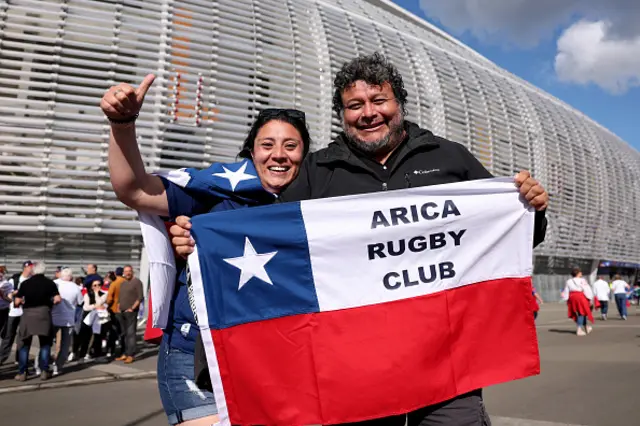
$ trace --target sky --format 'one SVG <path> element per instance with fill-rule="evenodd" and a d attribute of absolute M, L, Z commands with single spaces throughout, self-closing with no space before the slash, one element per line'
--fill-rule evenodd
<path fill-rule="evenodd" d="M 640 2 L 636 0 L 392 0 L 398 5 L 441 28 L 495 63 L 576 108 L 607 128 L 640 151 Z"/>

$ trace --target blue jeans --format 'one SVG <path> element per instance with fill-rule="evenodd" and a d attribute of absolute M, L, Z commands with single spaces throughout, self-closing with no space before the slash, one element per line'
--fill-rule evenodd
<path fill-rule="evenodd" d="M 584 327 L 586 324 L 586 316 L 578 315 L 577 318 L 576 323 L 578 327 Z"/>
<path fill-rule="evenodd" d="M 608 301 L 601 301 L 603 300 L 599 301 L 601 306 L 601 314 L 603 315 L 607 315 L 608 311 Z"/>
<path fill-rule="evenodd" d="M 39 356 L 39 366 L 42 371 L 49 371 L 49 362 L 51 346 L 51 336 L 38 336 L 40 345 Z M 31 346 L 33 336 L 30 336 L 22 340 L 22 345 L 19 350 L 18 354 L 19 364 L 19 373 L 24 375 L 27 371 L 27 367 L 29 358 L 30 345 Z"/>
<path fill-rule="evenodd" d="M 627 298 L 626 294 L 615 294 L 615 300 L 618 311 L 621 317 L 626 317 L 627 315 L 627 308 L 626 304 Z"/>
<path fill-rule="evenodd" d="M 213 393 L 198 389 L 195 383 L 194 355 L 171 347 L 165 338 L 163 337 L 158 356 L 157 375 L 158 386 L 161 400 L 170 425 L 175 425 L 187 421 L 214 415 L 218 413 Z"/>

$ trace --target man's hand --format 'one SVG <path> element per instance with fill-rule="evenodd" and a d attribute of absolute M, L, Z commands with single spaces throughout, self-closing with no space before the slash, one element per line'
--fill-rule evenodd
<path fill-rule="evenodd" d="M 13 299 L 14 307 L 17 308 L 23 304 L 23 299 L 19 297 L 14 297 Z"/>
<path fill-rule="evenodd" d="M 538 211 L 541 211 L 546 209 L 548 205 L 549 197 L 545 189 L 541 186 L 539 182 L 531 177 L 530 171 L 522 170 L 515 176 L 514 181 L 519 190 L 521 195 L 528 201 L 531 207 Z"/>
<path fill-rule="evenodd" d="M 195 242 L 191 237 L 190 231 L 191 227 L 190 218 L 186 216 L 178 216 L 174 225 L 171 226 L 169 230 L 172 244 L 177 254 L 182 257 L 185 258 L 194 251 Z"/>
<path fill-rule="evenodd" d="M 62 300 L 60 295 L 55 295 L 53 298 L 53 304 L 56 305 L 62 302 L 60 301 Z"/>
<path fill-rule="evenodd" d="M 149 89 L 155 79 L 154 74 L 148 74 L 137 88 L 125 83 L 121 83 L 115 86 L 110 87 L 101 99 L 100 106 L 105 115 L 109 118 L 116 120 L 126 120 L 138 114 L 143 104 L 145 96 Z"/>

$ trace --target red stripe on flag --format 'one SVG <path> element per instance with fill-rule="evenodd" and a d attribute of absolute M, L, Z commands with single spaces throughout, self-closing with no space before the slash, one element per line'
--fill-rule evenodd
<path fill-rule="evenodd" d="M 232 424 L 329 424 L 351 422 L 403 413 L 443 401 L 478 388 L 539 374 L 539 355 L 533 313 L 530 277 L 489 281 L 416 298 L 345 310 L 293 316 L 246 324 L 212 332 Z"/>

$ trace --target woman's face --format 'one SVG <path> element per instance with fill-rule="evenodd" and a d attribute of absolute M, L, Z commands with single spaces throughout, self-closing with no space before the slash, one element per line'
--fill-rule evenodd
<path fill-rule="evenodd" d="M 254 164 L 262 184 L 267 191 L 277 194 L 281 192 L 297 177 L 303 156 L 303 142 L 299 131 L 289 123 L 277 120 L 271 120 L 261 127 L 257 134 L 254 144 L 252 155 Z"/>
<path fill-rule="evenodd" d="M 94 292 L 96 292 L 100 291 L 102 285 L 101 281 L 97 280 L 96 280 L 92 282 L 92 288 Z"/>

